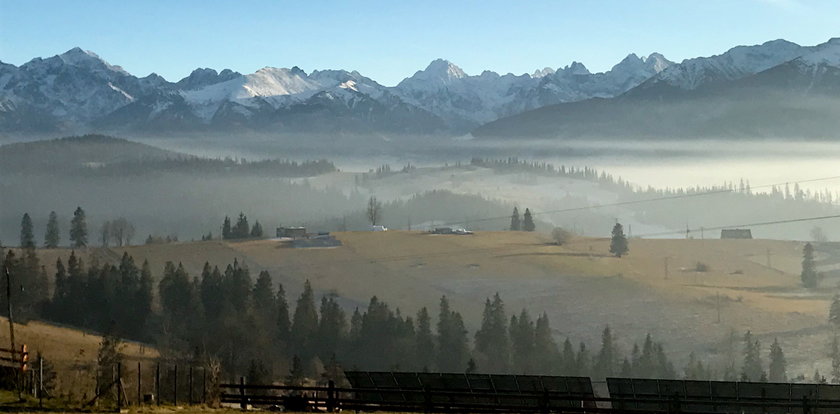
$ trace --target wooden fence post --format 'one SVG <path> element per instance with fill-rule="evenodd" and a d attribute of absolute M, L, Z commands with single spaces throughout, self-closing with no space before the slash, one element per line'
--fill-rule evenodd
<path fill-rule="evenodd" d="M 137 366 L 137 404 L 138 406 L 142 405 L 142 400 L 141 379 L 141 362 L 138 361 Z"/>
<path fill-rule="evenodd" d="M 206 399 L 207 395 L 206 378 L 206 373 L 207 369 L 205 365 L 202 369 L 202 404 L 207 404 L 207 400 Z"/>
<path fill-rule="evenodd" d="M 122 384 L 121 375 L 121 363 L 118 362 L 116 367 L 117 377 L 115 384 L 116 389 L 117 393 L 117 411 L 119 412 L 122 406 L 121 384 Z"/>
<path fill-rule="evenodd" d="M 240 407 L 243 411 L 248 409 L 247 408 L 247 403 L 245 391 L 245 377 L 241 375 L 240 380 Z"/>
<path fill-rule="evenodd" d="M 431 413 L 432 409 L 432 396 L 430 388 L 428 386 L 424 386 L 424 411 L 426 414 Z"/>
<path fill-rule="evenodd" d="M 189 390 L 188 395 L 188 401 L 189 405 L 193 405 L 193 366 L 191 365 L 189 366 L 188 377 L 188 386 Z"/>
<path fill-rule="evenodd" d="M 43 384 L 43 357 L 42 355 L 39 359 L 39 371 L 38 380 L 39 384 L 38 388 L 39 390 L 38 395 L 39 403 L 39 407 L 43 407 L 43 395 L 44 391 Z"/>
<path fill-rule="evenodd" d="M 159 407 L 160 403 L 160 362 L 157 362 L 156 366 L 155 377 L 155 395 L 156 403 Z"/>
<path fill-rule="evenodd" d="M 328 385 L 327 398 L 327 402 L 326 406 L 327 412 L 333 412 L 336 410 L 335 393 L 335 383 L 333 380 L 329 380 Z"/>
<path fill-rule="evenodd" d="M 177 362 L 174 367 L 174 371 L 173 390 L 173 405 L 177 406 L 178 389 L 178 367 Z"/>
<path fill-rule="evenodd" d="M 544 414 L 547 414 L 549 411 L 549 393 L 547 389 L 544 389 L 539 401 L 540 412 Z"/>

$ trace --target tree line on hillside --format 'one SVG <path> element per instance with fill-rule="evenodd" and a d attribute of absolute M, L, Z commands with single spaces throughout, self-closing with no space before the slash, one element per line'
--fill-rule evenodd
<path fill-rule="evenodd" d="M 230 218 L 231 217 L 225 216 L 222 226 L 222 239 L 226 240 L 230 240 L 254 238 L 262 238 L 264 233 L 262 226 L 259 221 L 255 221 L 254 225 L 250 227 L 247 217 L 244 213 L 240 212 L 235 225 L 232 225 Z M 202 238 L 208 240 L 212 239 L 212 231 Z"/>
<path fill-rule="evenodd" d="M 764 194 L 754 192 L 749 180 L 741 178 L 738 183 L 731 181 L 726 182 L 721 185 L 658 189 L 650 186 L 646 187 L 638 187 L 623 179 L 588 166 L 578 167 L 561 165 L 557 166 L 551 163 L 522 160 L 516 157 L 512 157 L 505 159 L 492 159 L 474 158 L 470 160 L 470 165 L 493 169 L 498 171 L 509 172 L 522 172 L 580 179 L 594 182 L 613 190 L 620 190 L 624 193 L 635 193 L 642 196 L 668 196 L 692 194 L 707 192 L 724 192 L 792 201 L 814 201 L 822 203 L 831 204 L 836 201 L 836 196 L 828 189 L 817 191 L 809 189 L 803 189 L 798 183 L 779 185 L 771 185 L 768 192 Z"/>
<path fill-rule="evenodd" d="M 134 237 L 136 230 L 133 224 L 124 217 L 106 221 L 101 225 L 99 240 L 102 247 L 108 247 L 113 244 L 117 246 L 129 245 Z M 78 206 L 73 215 L 69 232 L 70 246 L 74 248 L 82 248 L 89 245 L 86 212 Z M 52 210 L 48 217 L 44 237 L 43 248 L 58 248 L 61 240 L 61 233 L 56 212 Z M 35 248 L 37 244 L 34 232 L 34 226 L 30 214 L 25 212 L 21 219 L 19 247 L 24 248 Z"/>
<path fill-rule="evenodd" d="M 78 248 L 86 247 L 88 244 L 88 230 L 85 211 L 80 207 L 77 207 L 73 214 L 69 235 L 70 243 L 71 247 Z M 44 242 L 43 246 L 47 248 L 57 248 L 61 240 L 61 234 L 57 215 L 55 211 L 51 211 L 48 217 L 44 238 Z M 25 249 L 34 249 L 37 245 L 34 233 L 34 227 L 33 222 L 29 213 L 24 213 L 21 220 L 19 246 Z M 124 240 L 127 235 L 125 228 L 121 228 L 120 240 Z M 133 229 L 131 232 L 133 236 Z"/>
<path fill-rule="evenodd" d="M 156 159 L 133 160 L 78 169 L 77 173 L 84 175 L 109 176 L 139 175 L 151 172 L 173 172 L 189 174 L 221 174 L 230 175 L 234 174 L 263 175 L 285 177 L 308 177 L 338 171 L 332 162 L 325 160 L 305 161 L 301 162 L 277 159 L 250 161 L 245 159 L 221 158 L 186 157 L 179 157 Z"/>
<path fill-rule="evenodd" d="M 509 231 L 524 231 L 531 232 L 535 231 L 536 227 L 530 210 L 527 207 L 521 219 L 520 218 L 518 207 L 514 207 L 511 217 Z"/>

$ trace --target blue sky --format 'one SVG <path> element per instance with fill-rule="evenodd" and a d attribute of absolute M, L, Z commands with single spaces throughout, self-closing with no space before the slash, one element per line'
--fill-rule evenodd
<path fill-rule="evenodd" d="M 533 72 L 536 68 L 565 66 L 574 60 L 582 62 L 593 71 L 607 70 L 631 51 L 641 55 L 659 51 L 672 60 L 720 53 L 733 46 L 783 38 L 804 45 L 818 44 L 840 34 L 840 0 L 725 0 L 685 1 L 676 0 L 438 1 L 432 0 L 348 1 L 190 1 L 98 1 L 0 0 L 0 61 L 20 65 L 34 57 L 53 56 L 78 45 L 140 77 L 155 72 L 174 82 L 198 67 L 229 68 L 246 74 L 266 66 L 285 67 L 298 66 L 307 71 L 327 68 L 356 70 L 384 84 L 393 85 L 439 57 L 453 61 L 471 75 L 487 69 L 503 73 Z"/>

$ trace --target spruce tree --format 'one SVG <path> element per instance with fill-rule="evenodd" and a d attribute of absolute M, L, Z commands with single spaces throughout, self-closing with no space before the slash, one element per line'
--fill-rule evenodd
<path fill-rule="evenodd" d="M 535 325 L 527 311 L 524 307 L 519 316 L 512 315 L 509 326 L 509 333 L 511 344 L 511 358 L 514 372 L 520 374 L 533 374 L 535 369 L 533 362 L 535 347 Z"/>
<path fill-rule="evenodd" d="M 56 272 L 54 278 L 54 287 L 52 300 L 50 305 L 51 315 L 52 318 L 57 321 L 61 321 L 64 312 L 70 312 L 67 308 L 67 299 L 69 295 L 68 287 L 69 287 L 66 270 L 61 258 L 56 259 Z"/>
<path fill-rule="evenodd" d="M 239 239 L 248 238 L 250 234 L 250 228 L 247 217 L 243 212 L 240 212 L 237 222 L 234 226 L 232 230 L 232 238 Z"/>
<path fill-rule="evenodd" d="M 263 237 L 263 229 L 259 221 L 255 221 L 255 222 L 250 232 L 250 237 L 255 238 L 259 238 Z"/>
<path fill-rule="evenodd" d="M 575 361 L 576 369 L 577 372 L 576 375 L 581 376 L 591 376 L 591 366 L 592 358 L 584 342 L 580 342 L 578 350 Z"/>
<path fill-rule="evenodd" d="M 44 246 L 47 248 L 57 248 L 59 244 L 60 240 L 60 232 L 56 212 L 51 210 L 48 220 L 45 233 Z"/>
<path fill-rule="evenodd" d="M 148 339 L 149 334 L 147 325 L 152 316 L 153 290 L 154 283 L 149 262 L 145 259 L 140 268 L 140 276 L 136 302 L 138 307 L 137 312 L 140 323 L 144 331 L 140 334 L 143 339 Z"/>
<path fill-rule="evenodd" d="M 803 249 L 803 253 L 801 277 L 802 284 L 806 288 L 812 289 L 817 287 L 818 281 L 818 276 L 814 260 L 813 251 L 813 247 L 810 243 L 806 243 Z"/>
<path fill-rule="evenodd" d="M 572 344 L 569 338 L 567 337 L 564 342 L 561 357 L 560 370 L 559 374 L 565 376 L 575 376 L 580 375 L 577 364 L 576 355 Z"/>
<path fill-rule="evenodd" d="M 595 376 L 599 378 L 603 378 L 610 377 L 614 375 L 618 359 L 614 343 L 614 339 L 608 324 L 602 332 L 602 336 L 601 349 L 597 355 L 594 368 Z"/>
<path fill-rule="evenodd" d="M 521 225 L 520 216 L 517 207 L 514 207 L 513 212 L 511 216 L 510 230 L 513 231 L 517 231 L 521 230 Z"/>
<path fill-rule="evenodd" d="M 450 320 L 450 340 L 447 351 L 452 353 L 451 358 L 453 366 L 458 367 L 463 367 L 466 365 L 469 358 L 468 341 L 468 332 L 461 314 L 457 311 L 453 311 Z M 441 349 L 439 352 L 443 352 Z"/>
<path fill-rule="evenodd" d="M 457 312 L 451 310 L 447 298 L 443 295 L 440 301 L 437 328 L 438 347 L 437 350 L 437 370 L 444 372 L 458 372 L 462 370 L 468 359 L 467 338 L 467 333 L 461 315 Z"/>
<path fill-rule="evenodd" d="M 532 215 L 529 209 L 527 207 L 523 216 L 522 229 L 524 231 L 533 232 L 535 229 L 535 224 L 533 220 Z"/>
<path fill-rule="evenodd" d="M 222 227 L 222 238 L 225 240 L 231 239 L 232 233 L 231 225 L 231 221 L 229 217 L 225 216 Z"/>
<path fill-rule="evenodd" d="M 760 357 L 760 343 L 758 340 L 754 340 L 750 331 L 748 330 L 743 337 L 744 351 L 744 360 L 741 373 L 741 381 L 759 381 L 764 374 L 765 376 Z"/>
<path fill-rule="evenodd" d="M 283 285 L 278 283 L 276 299 L 277 308 L 276 325 L 276 330 L 279 342 L 288 345 L 289 343 L 289 338 L 291 327 L 289 307 L 285 292 Z"/>
<path fill-rule="evenodd" d="M 547 314 L 543 313 L 536 321 L 534 333 L 534 345 L 532 362 L 533 366 L 538 374 L 547 375 L 555 374 L 558 368 L 559 358 L 557 345 L 553 338 L 550 323 Z"/>
<path fill-rule="evenodd" d="M 504 304 L 497 292 L 492 301 L 488 297 L 486 301 L 480 329 L 475 333 L 475 349 L 479 365 L 488 372 L 500 373 L 508 371 L 510 356 L 510 344 L 508 335 L 507 318 L 505 313 Z"/>
<path fill-rule="evenodd" d="M 832 300 L 829 313 L 829 321 L 832 326 L 836 329 L 840 329 L 840 294 L 835 294 Z"/>
<path fill-rule="evenodd" d="M 314 350 L 312 342 L 315 333 L 318 327 L 318 316 L 314 298 L 314 294 L 309 280 L 306 280 L 303 291 L 298 299 L 292 320 L 290 336 L 293 353 L 300 356 L 306 363 L 313 355 Z"/>
<path fill-rule="evenodd" d="M 320 311 L 320 318 L 315 339 L 315 344 L 317 348 L 317 352 L 322 361 L 326 361 L 334 354 L 339 351 L 347 334 L 347 325 L 346 316 L 343 310 L 338 303 L 334 295 L 322 296 Z"/>
<path fill-rule="evenodd" d="M 81 207 L 77 207 L 75 211 L 71 222 L 70 237 L 71 244 L 75 248 L 79 248 L 86 247 L 88 243 L 88 234 L 85 213 Z"/>
<path fill-rule="evenodd" d="M 22 218 L 21 222 L 20 239 L 20 247 L 28 249 L 35 248 L 35 242 L 33 230 L 33 224 L 30 217 L 28 213 L 25 213 Z"/>
<path fill-rule="evenodd" d="M 417 321 L 415 351 L 416 352 L 415 359 L 420 370 L 427 372 L 434 369 L 434 363 L 435 349 L 434 336 L 431 330 L 431 320 L 427 308 L 423 307 L 418 312 L 416 318 Z"/>
<path fill-rule="evenodd" d="M 272 283 L 271 276 L 267 271 L 263 270 L 258 276 L 252 292 L 254 314 L 257 325 L 266 338 L 276 339 L 276 322 L 277 308 L 276 297 Z"/>
<path fill-rule="evenodd" d="M 626 254 L 629 251 L 628 242 L 623 231 L 623 227 L 620 223 L 616 223 L 612 230 L 612 234 L 610 246 L 610 251 L 614 256 L 619 258 Z"/>
<path fill-rule="evenodd" d="M 222 275 L 219 269 L 215 266 L 211 269 L 210 265 L 207 261 L 203 268 L 201 278 L 200 294 L 205 313 L 205 316 L 210 323 L 217 323 L 222 313 L 222 309 L 226 301 L 226 294 Z"/>
<path fill-rule="evenodd" d="M 770 361 L 769 366 L 769 373 L 768 378 L 770 382 L 776 382 L 780 383 L 787 382 L 786 363 L 783 351 L 779 343 L 777 337 L 771 346 L 769 357 Z"/>

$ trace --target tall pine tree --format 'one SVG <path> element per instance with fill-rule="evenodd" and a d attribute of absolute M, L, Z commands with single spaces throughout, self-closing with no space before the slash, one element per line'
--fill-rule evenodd
<path fill-rule="evenodd" d="M 521 225 L 520 216 L 517 207 L 514 207 L 513 212 L 511 216 L 510 230 L 513 231 L 517 231 L 521 230 Z"/>
<path fill-rule="evenodd" d="M 497 292 L 491 301 L 488 297 L 486 301 L 480 329 L 475 333 L 475 349 L 478 359 L 477 364 L 487 373 L 503 373 L 508 371 L 510 358 L 510 345 L 504 303 Z"/>
<path fill-rule="evenodd" d="M 829 321 L 832 326 L 836 329 L 840 329 L 840 294 L 835 294 L 833 298 L 830 306 L 829 315 Z"/>
<path fill-rule="evenodd" d="M 450 309 L 449 303 L 447 298 L 443 296 L 440 301 L 437 329 L 438 346 L 437 351 L 437 370 L 445 372 L 458 372 L 463 370 L 467 363 L 468 359 L 468 348 L 467 332 L 464 326 L 463 320 L 460 314 Z"/>
<path fill-rule="evenodd" d="M 801 277 L 802 284 L 806 288 L 812 289 L 817 287 L 818 281 L 818 276 L 814 260 L 813 247 L 810 243 L 806 243 L 803 249 L 803 253 Z"/>
<path fill-rule="evenodd" d="M 60 240 L 60 231 L 58 223 L 57 215 L 55 211 L 51 211 L 48 220 L 45 233 L 44 246 L 47 248 L 57 248 L 59 244 Z"/>
<path fill-rule="evenodd" d="M 602 335 L 601 348 L 596 357 L 594 369 L 595 371 L 595 376 L 599 378 L 604 378 L 613 376 L 618 362 L 619 361 L 612 334 L 608 325 L 603 330 Z"/>
<path fill-rule="evenodd" d="M 760 357 L 760 343 L 757 339 L 753 339 L 753 336 L 748 329 L 743 338 L 744 352 L 744 360 L 741 373 L 741 381 L 759 381 L 765 376 Z"/>
<path fill-rule="evenodd" d="M 435 349 L 434 336 L 431 330 L 431 323 L 430 316 L 426 307 L 422 307 L 418 312 L 416 317 L 417 323 L 416 329 L 415 358 L 418 368 L 426 372 L 433 370 L 434 366 Z"/>
<path fill-rule="evenodd" d="M 534 333 L 534 345 L 532 363 L 536 374 L 549 375 L 555 374 L 558 364 L 558 350 L 556 342 L 554 341 L 549 320 L 547 314 L 543 313 L 536 321 Z"/>
<path fill-rule="evenodd" d="M 533 374 L 535 370 L 534 362 L 535 342 L 535 328 L 534 323 L 526 309 L 523 309 L 518 317 L 515 315 L 511 317 L 509 328 L 509 334 L 511 343 L 513 372 L 523 374 Z"/>
<path fill-rule="evenodd" d="M 619 258 L 626 254 L 629 251 L 628 242 L 625 235 L 623 231 L 623 227 L 620 223 L 616 223 L 612 229 L 612 233 L 610 247 L 610 251 L 614 256 Z"/>
<path fill-rule="evenodd" d="M 230 239 L 232 238 L 232 234 L 231 221 L 229 217 L 225 216 L 222 227 L 222 238 L 225 240 Z"/>
<path fill-rule="evenodd" d="M 33 224 L 31 219 L 28 213 L 25 213 L 22 218 L 21 222 L 20 239 L 20 247 L 28 249 L 35 248 L 35 242 L 33 230 Z"/>
<path fill-rule="evenodd" d="M 88 243 L 88 233 L 85 212 L 81 207 L 77 207 L 74 213 L 71 223 L 70 236 L 70 240 L 74 248 L 79 248 L 86 247 Z"/>
<path fill-rule="evenodd" d="M 303 291 L 298 299 L 292 320 L 290 336 L 293 354 L 300 356 L 305 362 L 314 355 L 314 347 L 312 342 L 314 335 L 318 328 L 318 316 L 313 291 L 309 280 L 306 280 Z"/>
<path fill-rule="evenodd" d="M 768 377 L 770 382 L 776 382 L 780 383 L 787 382 L 786 363 L 783 351 L 779 343 L 777 337 L 771 346 L 769 356 L 770 360 L 769 367 L 769 373 Z"/>
<path fill-rule="evenodd" d="M 535 224 L 533 220 L 532 215 L 529 209 L 527 207 L 523 216 L 522 229 L 524 231 L 526 231 L 531 232 L 535 230 Z"/>

